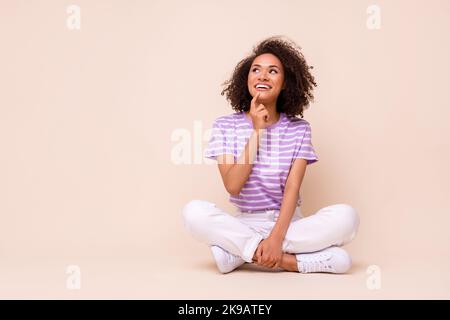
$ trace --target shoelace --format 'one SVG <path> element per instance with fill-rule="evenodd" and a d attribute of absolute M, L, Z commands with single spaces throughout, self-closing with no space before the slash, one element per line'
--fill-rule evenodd
<path fill-rule="evenodd" d="M 308 273 L 311 272 L 327 272 L 334 271 L 333 267 L 328 263 L 331 258 L 331 253 L 318 253 L 316 254 L 310 254 L 301 256 L 299 265 L 301 268 L 300 272 Z"/>

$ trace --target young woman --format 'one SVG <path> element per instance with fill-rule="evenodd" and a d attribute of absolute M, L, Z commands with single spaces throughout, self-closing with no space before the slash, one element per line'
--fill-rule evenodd
<path fill-rule="evenodd" d="M 263 41 L 253 49 L 252 54 L 238 63 L 230 80 L 224 83 L 226 87 L 223 91 L 235 112 L 218 118 L 213 123 L 213 132 L 204 156 L 218 161 L 218 166 L 224 185 L 230 196 L 230 200 L 238 209 L 236 217 L 223 211 L 213 203 L 201 200 L 192 200 L 183 207 L 184 225 L 194 238 L 210 246 L 218 268 L 223 273 L 227 273 L 246 263 L 254 263 L 270 268 L 303 273 L 316 272 L 346 273 L 351 265 L 351 258 L 341 246 L 349 242 L 355 237 L 359 224 L 359 218 L 354 208 L 346 204 L 337 204 L 325 207 L 308 217 L 303 217 L 300 208 L 301 203 L 300 188 L 307 166 L 318 161 L 311 140 L 311 128 L 309 123 L 303 119 L 303 111 L 313 99 L 312 91 L 316 83 L 298 46 L 291 41 L 280 37 L 272 37 Z"/>

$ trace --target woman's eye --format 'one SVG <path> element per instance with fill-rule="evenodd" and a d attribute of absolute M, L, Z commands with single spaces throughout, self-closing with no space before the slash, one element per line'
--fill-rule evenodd
<path fill-rule="evenodd" d="M 274 71 L 275 73 L 279 73 L 274 69 L 273 68 L 270 72 Z M 256 68 L 252 70 L 254 71 L 252 72 L 258 71 L 258 69 Z"/>

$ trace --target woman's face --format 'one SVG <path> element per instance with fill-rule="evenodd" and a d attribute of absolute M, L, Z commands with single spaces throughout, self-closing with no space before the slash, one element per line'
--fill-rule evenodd
<path fill-rule="evenodd" d="M 256 95 L 257 92 L 260 92 L 259 101 L 269 103 L 275 102 L 284 85 L 284 69 L 280 60 L 275 55 L 268 53 L 257 56 L 254 60 L 251 66 L 248 76 L 248 89 L 252 97 Z"/>

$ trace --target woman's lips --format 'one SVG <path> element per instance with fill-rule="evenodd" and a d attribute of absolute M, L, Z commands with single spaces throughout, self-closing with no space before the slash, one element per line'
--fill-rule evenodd
<path fill-rule="evenodd" d="M 269 84 L 265 83 L 256 83 L 255 88 L 258 91 L 267 91 L 271 89 L 272 88 Z"/>

